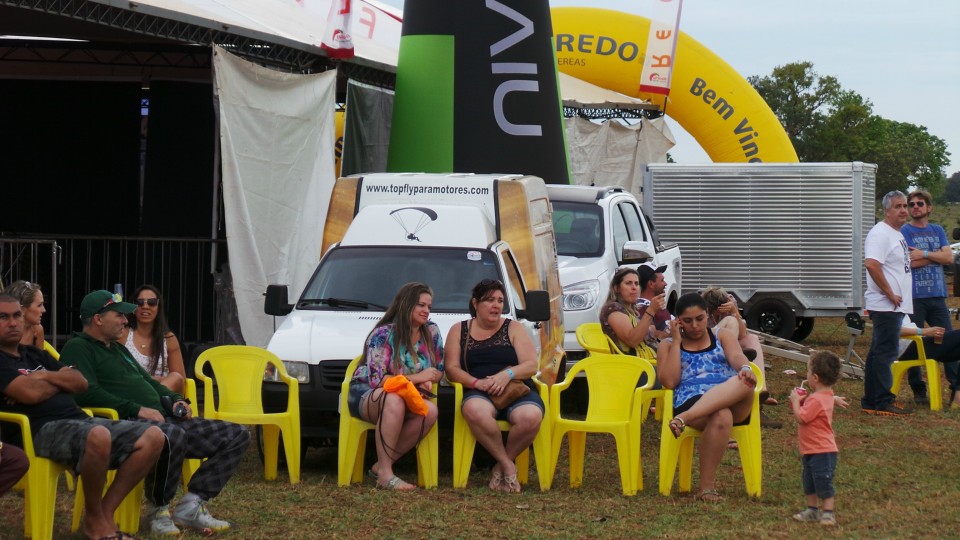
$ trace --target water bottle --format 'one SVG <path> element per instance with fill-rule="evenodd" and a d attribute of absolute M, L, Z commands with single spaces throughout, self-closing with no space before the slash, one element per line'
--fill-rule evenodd
<path fill-rule="evenodd" d="M 115 283 L 113 288 L 113 292 L 123 298 L 123 287 L 121 283 Z"/>

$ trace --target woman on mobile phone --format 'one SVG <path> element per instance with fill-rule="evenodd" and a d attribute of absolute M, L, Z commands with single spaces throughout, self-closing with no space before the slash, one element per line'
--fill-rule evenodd
<path fill-rule="evenodd" d="M 657 355 L 659 380 L 664 387 L 674 390 L 674 416 L 669 423 L 670 431 L 678 438 L 687 425 L 702 431 L 700 446 L 700 500 L 717 503 L 723 499 L 715 488 L 715 475 L 731 433 L 732 426 L 745 422 L 749 416 L 757 380 L 737 341 L 737 335 L 728 329 L 710 330 L 706 302 L 698 293 L 686 293 L 679 298 L 675 307 L 676 320 L 671 326 L 671 337 L 661 342 Z"/>
<path fill-rule="evenodd" d="M 400 479 L 393 472 L 393 464 L 403 455 L 415 447 L 436 421 L 438 412 L 433 401 L 425 400 L 427 411 L 426 417 L 408 412 L 405 400 L 397 394 L 383 391 L 383 382 L 392 375 L 404 375 L 422 391 L 430 392 L 434 383 L 440 382 L 443 372 L 444 347 L 440 331 L 436 324 L 429 320 L 433 295 L 431 288 L 424 283 L 408 283 L 401 287 L 385 313 L 367 337 L 364 352 L 365 360 L 354 373 L 348 397 L 348 406 L 352 415 L 376 425 L 375 434 L 378 461 L 371 467 L 371 474 L 377 476 L 377 488 L 401 491 L 415 490 L 416 486 Z"/>

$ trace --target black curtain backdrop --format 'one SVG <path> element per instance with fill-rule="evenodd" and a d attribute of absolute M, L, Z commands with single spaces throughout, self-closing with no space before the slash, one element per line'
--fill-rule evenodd
<path fill-rule="evenodd" d="M 211 84 L 153 81 L 149 90 L 150 112 L 147 126 L 146 163 L 143 212 L 140 216 L 141 83 L 5 80 L 0 82 L 0 182 L 4 204 L 0 216 L 0 231 L 9 234 L 55 234 L 121 236 L 209 237 L 211 224 L 214 125 Z"/>
<path fill-rule="evenodd" d="M 0 174 L 4 204 L 0 216 L 0 231 L 13 233 L 123 234 L 125 216 L 135 216 L 139 185 L 139 145 L 140 83 L 0 80 Z"/>
<path fill-rule="evenodd" d="M 151 84 L 149 121 L 147 131 L 146 169 L 143 214 L 139 234 L 148 236 L 209 237 L 213 202 L 214 115 L 211 84 L 156 81 Z"/>

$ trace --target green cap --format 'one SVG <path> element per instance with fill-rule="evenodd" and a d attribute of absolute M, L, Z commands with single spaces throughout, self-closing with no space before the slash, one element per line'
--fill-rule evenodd
<path fill-rule="evenodd" d="M 135 304 L 124 302 L 122 298 L 119 294 L 112 293 L 106 290 L 97 290 L 86 295 L 81 302 L 80 313 L 80 319 L 87 319 L 97 314 L 107 311 L 115 311 L 125 314 L 132 313 L 135 309 Z"/>

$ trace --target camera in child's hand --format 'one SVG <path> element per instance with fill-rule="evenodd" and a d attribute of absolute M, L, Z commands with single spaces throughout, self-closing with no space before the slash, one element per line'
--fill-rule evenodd
<path fill-rule="evenodd" d="M 186 406 L 181 402 L 173 402 L 173 398 L 170 396 L 161 396 L 161 403 L 168 415 L 169 416 L 175 418 L 183 418 L 187 416 L 188 410 Z"/>

